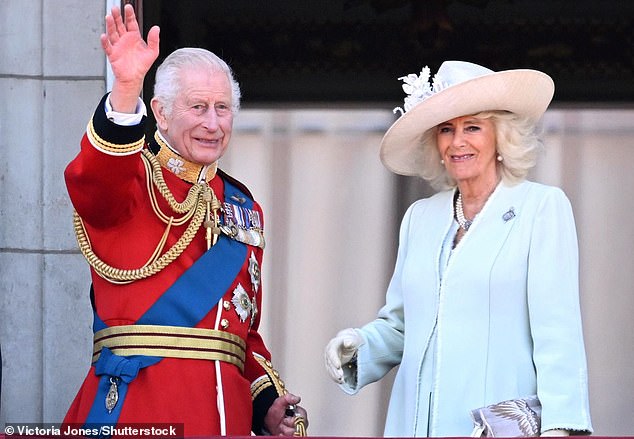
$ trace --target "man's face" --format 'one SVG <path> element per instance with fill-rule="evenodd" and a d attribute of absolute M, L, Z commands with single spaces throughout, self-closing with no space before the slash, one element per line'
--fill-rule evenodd
<path fill-rule="evenodd" d="M 208 165 L 217 161 L 224 153 L 231 137 L 233 120 L 231 86 L 229 80 L 224 72 L 215 71 L 201 67 L 190 69 L 183 69 L 180 73 L 180 90 L 173 104 L 171 113 L 167 115 L 161 103 L 153 99 L 152 106 L 157 122 L 160 131 L 172 147 L 185 159 L 203 165 Z"/>

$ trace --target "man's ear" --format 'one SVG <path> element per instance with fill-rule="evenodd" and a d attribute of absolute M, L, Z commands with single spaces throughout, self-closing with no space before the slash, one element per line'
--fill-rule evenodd
<path fill-rule="evenodd" d="M 156 98 L 152 98 L 150 102 L 151 108 L 155 118 L 158 127 L 163 131 L 167 131 L 167 118 L 165 112 L 165 106 Z"/>

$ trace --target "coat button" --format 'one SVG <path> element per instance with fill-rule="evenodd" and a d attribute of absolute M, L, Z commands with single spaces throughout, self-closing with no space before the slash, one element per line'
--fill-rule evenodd
<path fill-rule="evenodd" d="M 220 324 L 223 329 L 227 329 L 229 326 L 229 321 L 226 319 L 222 319 L 220 323 Z"/>
<path fill-rule="evenodd" d="M 231 307 L 231 303 L 229 301 L 225 300 L 223 303 L 223 306 L 225 310 L 229 311 Z"/>

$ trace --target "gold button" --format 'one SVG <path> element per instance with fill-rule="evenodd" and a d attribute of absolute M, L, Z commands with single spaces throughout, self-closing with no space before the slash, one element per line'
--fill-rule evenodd
<path fill-rule="evenodd" d="M 224 329 L 228 328 L 229 326 L 229 321 L 226 319 L 222 319 L 220 323 L 221 327 Z"/>
<path fill-rule="evenodd" d="M 223 304 L 224 309 L 228 311 L 230 310 L 231 306 L 230 302 L 228 301 L 224 301 Z"/>

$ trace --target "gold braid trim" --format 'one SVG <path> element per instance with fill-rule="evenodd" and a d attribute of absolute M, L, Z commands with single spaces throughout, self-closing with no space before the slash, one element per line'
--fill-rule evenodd
<path fill-rule="evenodd" d="M 255 400 L 260 394 L 264 390 L 269 387 L 273 386 L 273 385 L 266 375 L 259 378 L 251 384 L 251 392 L 252 400 Z"/>
<path fill-rule="evenodd" d="M 160 164 L 156 157 L 148 150 L 144 148 L 142 157 L 146 166 L 146 176 L 149 176 L 156 187 L 172 209 L 177 213 L 186 213 L 193 209 L 200 200 L 201 192 L 208 188 L 211 189 L 204 183 L 199 183 L 192 186 L 186 198 L 182 203 L 178 203 L 175 199 L 164 180 Z"/>
<path fill-rule="evenodd" d="M 87 130 L 88 137 L 93 146 L 107 153 L 125 155 L 137 152 L 141 150 L 145 143 L 145 136 L 134 142 L 126 144 L 116 144 L 105 140 L 98 135 L 95 131 L 92 118 L 89 122 Z"/>
<path fill-rule="evenodd" d="M 243 371 L 246 352 L 246 341 L 238 336 L 229 332 L 204 328 L 197 328 L 155 325 L 125 325 L 105 328 L 95 333 L 93 341 L 93 363 L 97 361 L 104 347 L 108 348 L 113 354 L 126 356 L 133 355 L 143 355 L 190 359 L 217 360 L 233 364 Z"/>
<path fill-rule="evenodd" d="M 301 416 L 295 416 L 294 421 L 295 428 L 295 432 L 293 434 L 294 437 L 306 437 L 307 435 L 307 428 L 305 423 L 305 419 Z"/>
<path fill-rule="evenodd" d="M 268 376 L 270 382 L 273 384 L 278 395 L 281 396 L 287 393 L 284 382 L 280 379 L 278 371 L 273 368 L 271 362 L 264 357 L 258 354 L 253 353 L 254 358 L 260 365 L 265 371 Z"/>
<path fill-rule="evenodd" d="M 287 394 L 284 382 L 280 379 L 278 371 L 274 369 L 270 361 L 258 354 L 252 353 L 255 359 L 265 371 L 267 375 L 262 377 L 251 385 L 252 401 L 265 389 L 273 385 L 280 396 Z M 286 408 L 292 411 L 295 414 L 286 416 L 293 416 L 295 429 L 293 436 L 298 437 L 302 437 L 307 436 L 307 432 L 306 419 L 295 411 L 295 407 L 290 405 Z"/>
<path fill-rule="evenodd" d="M 73 217 L 74 229 L 80 250 L 89 264 L 99 276 L 112 283 L 119 284 L 124 284 L 143 279 L 158 273 L 181 255 L 193 239 L 205 218 L 208 203 L 212 200 L 211 206 L 220 205 L 210 187 L 205 183 L 200 183 L 192 186 L 186 198 L 182 203 L 178 203 L 167 186 L 163 178 L 160 166 L 155 156 L 147 150 L 143 150 L 142 158 L 146 169 L 146 178 L 154 211 L 160 219 L 167 223 L 166 229 L 155 250 L 146 264 L 136 269 L 121 269 L 110 266 L 98 257 L 94 252 L 81 217 L 74 210 Z M 167 239 L 168 233 L 173 224 L 179 225 L 184 223 L 192 218 L 185 232 L 169 250 L 159 257 Z M 159 210 L 152 186 L 153 183 L 175 213 L 184 213 L 183 218 L 175 221 L 173 217 L 168 217 Z"/>

